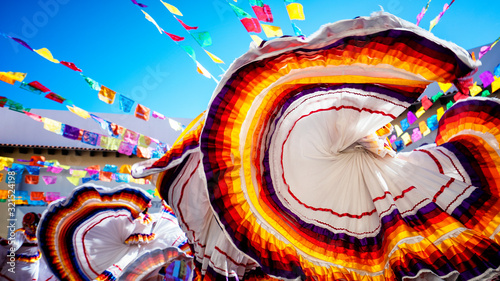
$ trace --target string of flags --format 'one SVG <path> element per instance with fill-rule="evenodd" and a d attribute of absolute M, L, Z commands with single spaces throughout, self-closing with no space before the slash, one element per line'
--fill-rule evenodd
<path fill-rule="evenodd" d="M 162 3 L 173 16 L 184 28 L 188 32 L 214 63 L 216 63 L 221 70 L 225 72 L 219 64 L 225 64 L 220 58 L 206 50 L 205 47 L 212 45 L 212 40 L 209 32 L 204 31 L 198 32 L 191 32 L 191 30 L 196 30 L 199 28 L 196 26 L 190 26 L 184 23 L 181 19 L 177 18 L 177 16 L 183 16 L 183 14 L 174 6 L 165 2 L 160 0 Z M 186 38 L 167 32 L 156 23 L 156 22 L 148 13 L 141 9 L 142 12 L 147 20 L 154 24 L 160 33 L 168 35 L 175 43 L 183 49 L 186 53 L 195 63 L 197 68 L 197 72 L 208 78 L 213 79 L 217 84 L 218 81 L 201 63 L 197 61 L 194 49 L 188 45 L 181 45 L 178 43 L 184 40 Z"/>
<path fill-rule="evenodd" d="M 416 25 L 418 26 L 420 22 L 424 16 L 427 11 L 430 4 L 431 0 L 428 0 L 428 1 L 425 7 L 423 7 L 421 12 L 416 16 L 417 20 Z"/>
<path fill-rule="evenodd" d="M 109 150 L 118 152 L 129 156 L 133 154 L 143 158 L 159 158 L 169 149 L 169 145 L 149 137 L 117 125 L 107 124 L 108 133 L 112 136 L 107 136 L 75 127 L 49 118 L 43 117 L 26 111 L 14 110 L 20 113 L 24 113 L 34 120 L 43 123 L 43 128 L 48 131 L 55 133 L 69 139 L 81 142 L 93 146 L 97 146 Z M 7 105 L 11 100 L 4 97 L 0 97 L 0 106 L 5 99 Z M 91 116 L 100 122 L 105 122 L 96 116 L 91 114 Z M 156 148 L 149 146 L 156 142 Z"/>
<path fill-rule="evenodd" d="M 81 69 L 79 68 L 72 62 L 60 61 L 54 58 L 50 51 L 46 48 L 42 48 L 37 50 L 32 48 L 23 40 L 4 34 L 0 32 L 0 35 L 13 40 L 48 60 L 52 62 L 61 64 L 79 73 L 94 91 L 98 91 L 98 98 L 102 101 L 108 104 L 113 104 L 115 100 L 117 93 L 101 84 L 95 80 L 83 74 Z M 137 104 L 135 108 L 136 113 L 133 115 L 148 122 L 151 111 L 153 112 L 153 117 L 156 118 L 165 117 L 165 115 L 151 110 L 145 106 L 135 102 L 134 100 L 120 93 L 118 95 L 120 111 L 121 110 L 126 113 L 130 113 L 134 105 Z M 49 89 L 40 84 L 40 88 L 33 89 L 28 87 L 22 88 L 40 94 L 38 90 L 39 90 L 43 93 L 47 93 L 45 97 L 61 103 L 72 104 L 71 100 L 67 100 L 50 91 Z M 22 82 L 26 75 L 26 73 L 14 72 L 0 72 L 0 80 L 13 85 L 15 81 Z M 177 121 L 169 119 L 169 124 L 177 122 Z"/>
<path fill-rule="evenodd" d="M 33 155 L 29 160 L 21 159 L 16 159 L 9 157 L 0 157 L 0 170 L 5 170 L 9 172 L 15 172 L 14 181 L 17 184 L 24 182 L 25 184 L 36 185 L 40 183 L 40 178 L 47 185 L 54 185 L 61 176 L 64 170 L 70 176 L 64 176 L 69 182 L 75 186 L 91 181 L 100 181 L 109 182 L 114 181 L 118 183 L 133 183 L 143 185 L 151 185 L 150 179 L 146 178 L 136 179 L 130 175 L 131 169 L 131 165 L 126 164 L 119 167 L 115 165 L 106 164 L 102 169 L 99 165 L 90 166 L 83 169 L 60 164 L 57 160 L 45 160 L 44 156 Z M 62 198 L 59 192 L 50 192 L 34 191 L 30 192 L 21 190 L 16 190 L 16 204 L 25 205 L 43 205 Z M 0 202 L 6 202 L 8 190 L 0 190 Z M 12 178 L 5 177 L 5 182 L 12 183 Z M 147 190 L 150 194 L 157 195 L 155 190 Z M 14 163 L 15 159 L 19 162 L 30 162 L 25 164 Z M 40 175 L 43 168 L 48 175 Z M 0 181 L 3 180 L 4 174 L 0 173 Z"/>
<path fill-rule="evenodd" d="M 398 151 L 428 135 L 432 131 L 436 130 L 440 119 L 447 109 L 448 109 L 456 102 L 469 96 L 476 96 L 480 94 L 483 96 L 488 96 L 500 89 L 500 64 L 494 69 L 494 74 L 489 71 L 486 71 L 480 74 L 479 77 L 482 83 L 482 87 L 477 85 L 477 81 L 470 86 L 467 93 L 457 92 L 449 102 L 444 106 L 438 108 L 435 114 L 424 120 L 419 121 L 417 127 L 413 128 L 413 132 L 407 132 L 411 125 L 416 123 L 422 115 L 434 105 L 438 100 L 442 96 L 451 88 L 452 84 L 450 83 L 438 83 L 441 91 L 431 97 L 423 96 L 421 100 L 422 106 L 414 113 L 409 110 L 406 117 L 400 121 L 400 124 L 393 124 L 395 134 L 391 135 L 389 140 L 393 145 L 394 149 Z M 402 138 L 398 140 L 397 138 Z"/>
<path fill-rule="evenodd" d="M 456 0 L 453 0 L 449 3 L 451 4 L 445 3 L 443 7 L 443 11 L 438 14 L 432 21 L 431 19 L 429 30 L 430 31 L 435 27 L 440 20 L 444 14 L 454 2 Z"/>

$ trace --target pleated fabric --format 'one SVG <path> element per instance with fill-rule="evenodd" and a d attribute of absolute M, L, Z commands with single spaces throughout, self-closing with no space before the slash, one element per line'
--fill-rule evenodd
<path fill-rule="evenodd" d="M 40 249 L 47 264 L 58 279 L 63 280 L 132 280 L 121 276 L 128 265 L 146 260 L 151 256 L 151 251 L 169 249 L 163 257 L 168 257 L 158 267 L 175 258 L 183 256 L 188 260 L 191 253 L 186 238 L 170 208 L 166 204 L 159 214 L 150 215 L 146 211 L 150 204 L 152 199 L 149 194 L 141 189 L 125 185 L 110 189 L 91 184 L 86 184 L 76 188 L 68 198 L 51 203 L 42 216 L 37 232 Z M 138 276 L 148 276 L 154 271 L 144 267 L 135 269 L 134 273 Z"/>
<path fill-rule="evenodd" d="M 214 93 L 206 113 L 195 119 L 166 155 L 156 162 L 137 164 L 133 170 L 134 177 L 160 172 L 157 185 L 161 195 L 173 209 L 192 246 L 199 274 L 207 280 L 271 280 L 276 279 L 325 280 L 484 280 L 499 275 L 500 249 L 498 243 L 499 213 L 497 200 L 498 172 L 498 118 L 493 118 L 497 103 L 487 99 L 476 99 L 458 103 L 441 118 L 436 149 L 447 150 L 440 160 L 434 160 L 432 151 L 399 156 L 391 148 L 386 138 L 391 128 L 388 124 L 408 108 L 432 82 L 458 83 L 479 65 L 465 50 L 395 16 L 383 12 L 324 26 L 309 38 L 286 37 L 266 42 L 250 50 L 232 64 Z M 457 168 L 453 170 L 449 165 L 432 168 L 449 157 Z M 480 133 L 462 133 L 473 128 Z M 475 102 L 476 109 L 464 105 Z"/>

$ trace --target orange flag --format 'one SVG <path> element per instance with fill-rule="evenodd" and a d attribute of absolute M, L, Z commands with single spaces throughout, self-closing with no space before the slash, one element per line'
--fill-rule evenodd
<path fill-rule="evenodd" d="M 148 121 L 150 116 L 150 109 L 140 104 L 138 104 L 136 108 L 135 115 L 137 118 L 142 119 L 146 121 Z"/>
<path fill-rule="evenodd" d="M 101 88 L 98 94 L 99 99 L 104 102 L 109 104 L 113 104 L 115 98 L 116 92 L 104 86 L 101 86 Z"/>

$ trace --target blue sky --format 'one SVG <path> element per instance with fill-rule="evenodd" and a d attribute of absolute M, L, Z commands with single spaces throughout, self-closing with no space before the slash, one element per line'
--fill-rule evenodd
<path fill-rule="evenodd" d="M 215 82 L 197 73 L 195 64 L 184 51 L 167 36 L 160 34 L 154 25 L 146 20 L 139 7 L 128 0 L 87 1 L 65 0 L 42 0 L 38 1 L 6 1 L 0 11 L 0 32 L 22 39 L 35 49 L 48 48 L 56 59 L 75 63 L 86 75 L 104 85 L 152 109 L 170 117 L 194 118 L 205 109 L 216 86 Z M 120 113 L 116 100 L 114 105 L 105 104 L 97 98 L 97 91 L 92 90 L 78 73 L 60 64 L 55 64 L 30 51 L 14 41 L 0 36 L 0 71 L 28 72 L 25 82 L 39 81 L 57 94 L 73 101 L 75 105 L 92 112 Z M 199 27 L 197 31 L 208 31 L 211 35 L 213 44 L 205 49 L 224 60 L 222 68 L 227 70 L 231 62 L 248 50 L 251 38 L 225 0 L 188 1 L 165 0 L 176 7 L 184 14 L 181 18 L 187 25 Z M 488 44 L 500 36 L 500 1 L 472 1 L 456 0 L 432 32 L 437 36 L 457 44 L 467 49 Z M 305 21 L 294 21 L 306 36 L 311 34 L 324 24 L 358 16 L 366 16 L 381 8 L 411 22 L 416 22 L 416 16 L 426 4 L 427 0 L 404 1 L 400 0 L 312 1 L 298 0 L 304 7 Z M 149 6 L 144 9 L 165 31 L 187 38 L 181 43 L 194 47 L 198 61 L 218 79 L 223 72 L 203 51 L 159 0 L 138 0 Z M 0 94 L 21 103 L 28 108 L 37 108 L 66 110 L 65 106 L 13 86 L 0 81 Z M 283 0 L 264 0 L 271 8 L 274 18 L 272 25 L 281 26 L 285 35 L 293 35 L 292 29 Z M 420 26 L 428 30 L 429 23 L 449 1 L 433 0 Z M 247 0 L 227 0 L 254 15 Z M 260 37 L 265 39 L 265 35 L 261 32 Z"/>

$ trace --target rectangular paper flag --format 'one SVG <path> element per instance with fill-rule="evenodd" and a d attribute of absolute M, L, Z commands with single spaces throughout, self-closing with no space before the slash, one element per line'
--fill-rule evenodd
<path fill-rule="evenodd" d="M 102 85 L 100 90 L 98 94 L 99 99 L 104 102 L 109 104 L 113 104 L 115 98 L 116 92 Z"/>
<path fill-rule="evenodd" d="M 1 80 L 8 83 L 12 85 L 14 85 L 15 81 L 22 82 L 26 76 L 27 75 L 26 73 L 16 72 L 0 72 L 0 80 Z"/>
<path fill-rule="evenodd" d="M 260 21 L 261 21 L 272 23 L 273 21 L 273 16 L 271 12 L 270 6 L 266 4 L 262 5 L 264 6 L 252 6 L 252 10 L 253 9 L 255 14 Z"/>
<path fill-rule="evenodd" d="M 42 178 L 44 181 L 46 185 L 48 185 L 55 184 L 57 181 L 57 176 L 42 176 Z"/>
<path fill-rule="evenodd" d="M 263 30 L 268 38 L 273 37 L 279 37 L 283 36 L 283 33 L 280 27 L 278 26 L 274 26 L 265 24 L 261 24 Z"/>
<path fill-rule="evenodd" d="M 180 16 L 183 16 L 183 14 L 174 6 L 160 0 L 169 11 L 170 12 L 173 14 Z"/>
<path fill-rule="evenodd" d="M 63 134 L 62 129 L 62 123 L 58 121 L 47 118 L 44 117 L 43 120 L 44 125 L 44 129 L 55 133 L 61 135 Z"/>
<path fill-rule="evenodd" d="M 131 99 L 120 94 L 119 97 L 119 102 L 120 110 L 122 110 L 124 112 L 128 113 L 131 111 L 132 107 L 135 102 L 135 101 Z"/>
<path fill-rule="evenodd" d="M 66 99 L 52 92 L 51 92 L 46 95 L 45 94 L 45 98 L 47 98 L 54 101 L 62 104 Z"/>
<path fill-rule="evenodd" d="M 80 108 L 73 105 L 71 106 L 67 105 L 68 110 L 77 115 L 85 119 L 87 119 L 91 117 L 88 112 Z"/>
<path fill-rule="evenodd" d="M 259 33 L 263 30 L 261 30 L 261 26 L 257 19 L 255 18 L 243 18 L 239 21 L 241 21 L 247 31 L 248 32 L 252 32 Z"/>
<path fill-rule="evenodd" d="M 290 20 L 305 20 L 305 17 L 303 11 L 303 6 L 299 3 L 292 3 L 286 6 L 287 10 Z"/>
<path fill-rule="evenodd" d="M 149 120 L 150 112 L 151 110 L 148 108 L 140 104 L 138 104 L 135 111 L 135 116 L 140 119 L 147 121 Z"/>

